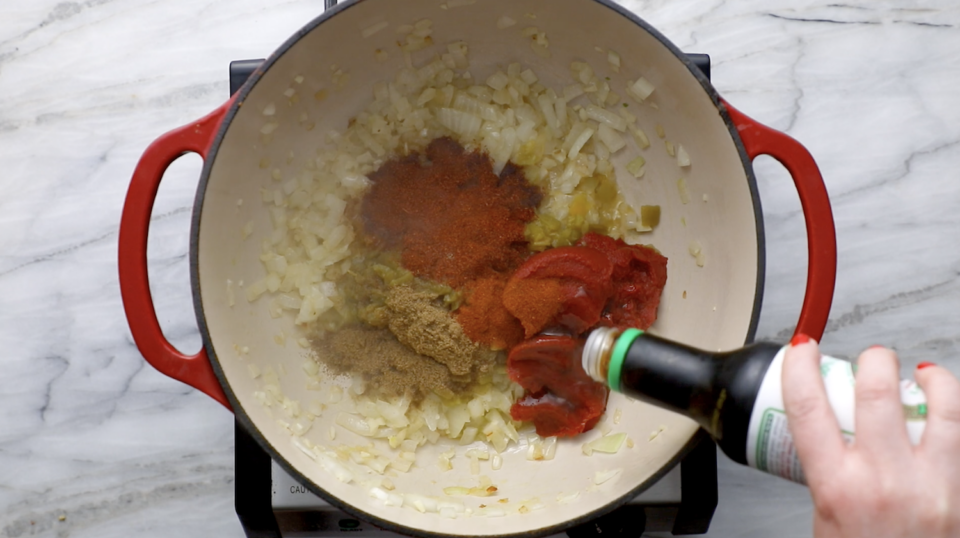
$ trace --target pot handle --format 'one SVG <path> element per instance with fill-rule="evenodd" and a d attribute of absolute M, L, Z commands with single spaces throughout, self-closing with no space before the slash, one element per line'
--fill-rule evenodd
<path fill-rule="evenodd" d="M 762 125 L 739 111 L 726 102 L 722 101 L 739 133 L 747 154 L 751 160 L 760 155 L 769 155 L 781 163 L 788 171 L 792 177 L 798 192 L 805 220 L 808 249 L 808 268 L 805 296 L 796 330 L 820 341 L 827 322 L 835 286 L 837 261 L 837 249 L 834 223 L 830 202 L 822 176 L 815 161 L 807 149 L 790 136 Z"/>
<path fill-rule="evenodd" d="M 166 340 L 159 323 L 150 292 L 147 265 L 147 243 L 151 212 L 163 174 L 170 164 L 185 153 L 193 152 L 205 159 L 222 121 L 233 100 L 231 99 L 209 114 L 199 120 L 167 132 L 158 138 L 145 150 L 134 171 L 123 208 L 119 232 L 119 282 L 125 314 L 136 345 L 148 363 L 163 374 L 187 384 L 205 393 L 231 410 L 232 409 L 214 372 L 205 349 L 193 355 L 182 354 Z"/>

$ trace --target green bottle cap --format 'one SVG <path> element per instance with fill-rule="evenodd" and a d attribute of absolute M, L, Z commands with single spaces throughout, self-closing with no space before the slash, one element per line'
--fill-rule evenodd
<path fill-rule="evenodd" d="M 613 390 L 620 392 L 622 367 L 627 351 L 632 345 L 637 338 L 644 334 L 644 331 L 634 328 L 630 328 L 625 330 L 617 339 L 612 350 L 607 373 L 607 384 Z"/>

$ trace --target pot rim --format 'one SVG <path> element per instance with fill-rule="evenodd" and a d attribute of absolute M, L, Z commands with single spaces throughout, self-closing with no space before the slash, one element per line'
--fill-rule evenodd
<path fill-rule="evenodd" d="M 426 530 L 397 523 L 364 511 L 340 499 L 315 483 L 287 461 L 261 433 L 250 417 L 228 381 L 214 347 L 206 321 L 199 280 L 199 250 L 200 220 L 211 170 L 227 130 L 249 94 L 270 67 L 305 36 L 339 13 L 360 4 L 364 0 L 348 0 L 331 7 L 298 30 L 279 47 L 254 71 L 237 92 L 217 131 L 203 165 L 195 199 L 191 221 L 189 265 L 194 307 L 200 334 L 215 374 L 241 426 L 280 467 L 321 499 L 351 515 L 386 530 L 408 535 L 429 538 L 448 538 L 453 535 Z M 759 192 L 751 161 L 739 133 L 717 91 L 706 77 L 681 50 L 652 26 L 635 14 L 611 0 L 589 0 L 605 7 L 624 17 L 655 38 L 686 66 L 710 98 L 725 124 L 742 162 L 753 204 L 757 244 L 757 276 L 753 308 L 744 344 L 754 341 L 762 305 L 765 277 L 765 234 Z M 622 506 L 663 478 L 672 469 L 703 439 L 703 430 L 698 430 L 676 454 L 647 480 L 599 508 L 576 518 L 532 531 L 486 535 L 490 538 L 537 538 L 561 532 L 596 519 Z"/>

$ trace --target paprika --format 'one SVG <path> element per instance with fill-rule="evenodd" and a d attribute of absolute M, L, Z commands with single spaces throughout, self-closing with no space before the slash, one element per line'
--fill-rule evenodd
<path fill-rule="evenodd" d="M 419 277 L 447 284 L 458 289 L 481 278 L 509 275 L 530 253 L 524 233 L 525 225 L 535 218 L 535 209 L 543 198 L 540 189 L 527 182 L 519 168 L 508 164 L 499 176 L 494 173 L 488 156 L 477 151 L 469 152 L 448 136 L 432 140 L 423 155 L 416 153 L 386 162 L 370 176 L 372 186 L 360 204 L 364 231 L 384 248 L 401 250 L 401 265 Z"/>

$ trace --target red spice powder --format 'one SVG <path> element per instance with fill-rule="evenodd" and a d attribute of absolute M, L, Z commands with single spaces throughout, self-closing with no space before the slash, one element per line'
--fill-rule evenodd
<path fill-rule="evenodd" d="M 524 331 L 519 320 L 506 309 L 502 298 L 506 280 L 500 276 L 478 280 L 467 289 L 467 303 L 457 311 L 457 319 L 467 336 L 475 342 L 485 344 L 494 349 L 508 349 L 521 342 L 524 337 Z"/>
<path fill-rule="evenodd" d="M 578 335 L 593 326 L 599 321 L 612 290 L 610 279 L 614 268 L 606 254 L 595 249 L 576 246 L 550 249 L 535 255 L 525 261 L 511 277 L 504 291 L 504 303 L 507 309 L 522 321 L 527 339 L 545 329 L 553 327 L 561 327 Z"/>
<path fill-rule="evenodd" d="M 403 266 L 418 276 L 447 284 L 458 289 L 481 278 L 506 278 L 529 254 L 523 227 L 535 217 L 535 209 L 543 198 L 539 188 L 529 184 L 517 167 L 508 164 L 499 176 L 494 173 L 488 156 L 478 152 L 468 152 L 454 140 L 444 137 L 431 142 L 423 155 L 414 153 L 404 158 L 388 161 L 369 177 L 374 183 L 362 202 L 361 211 L 366 232 L 378 240 L 382 247 L 400 249 Z"/>
<path fill-rule="evenodd" d="M 532 337 L 546 327 L 551 326 L 561 312 L 566 294 L 560 279 L 514 279 L 508 280 L 508 285 L 504 289 L 502 300 L 503 305 L 509 313 L 522 323 L 524 331 L 523 336 L 527 338 Z"/>

